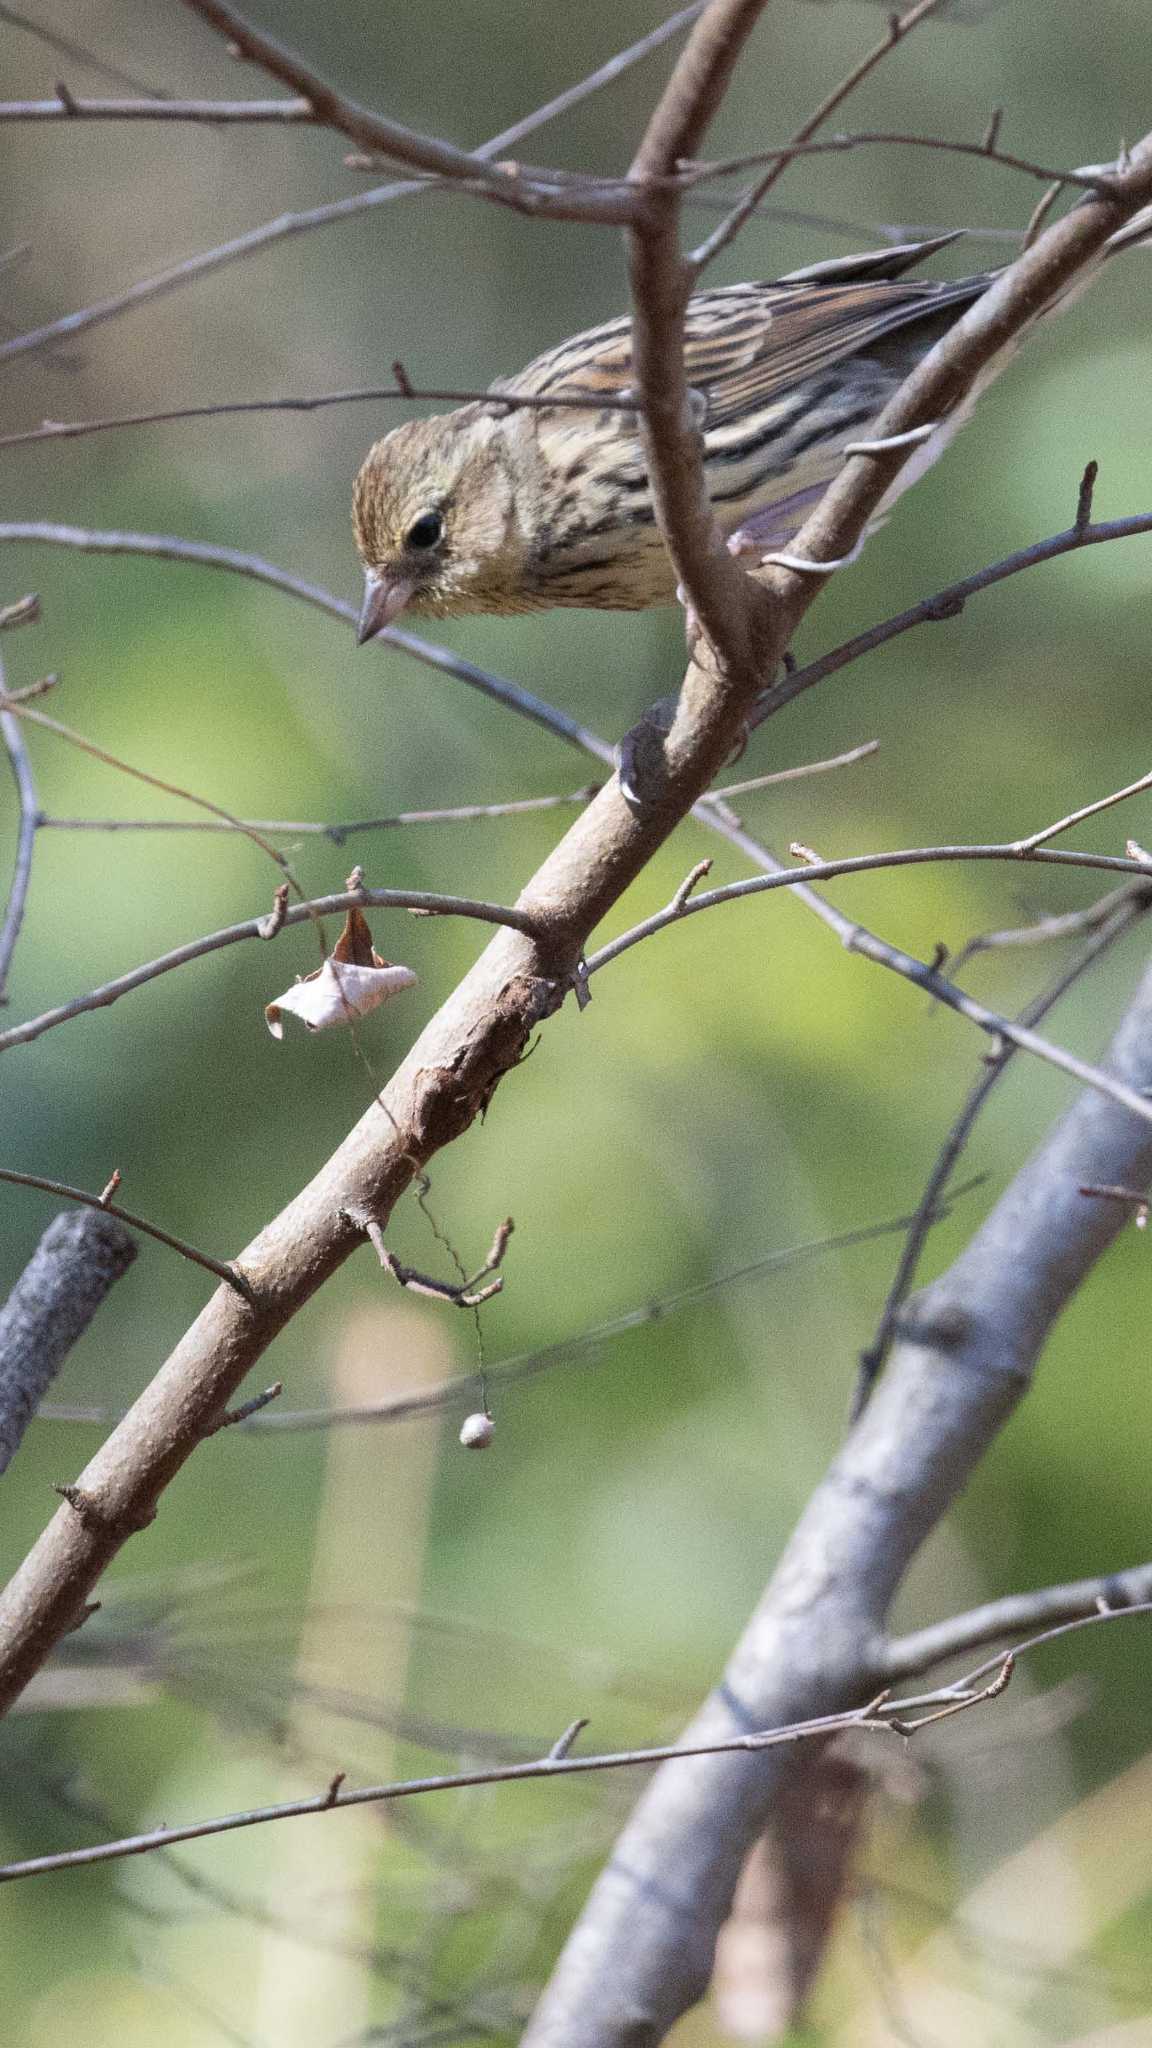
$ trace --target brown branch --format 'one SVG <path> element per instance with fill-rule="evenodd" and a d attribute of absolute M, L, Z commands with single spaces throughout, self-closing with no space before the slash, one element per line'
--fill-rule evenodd
<path fill-rule="evenodd" d="M 711 1299 L 731 1287 L 809 1262 L 817 1257 L 871 1243 L 907 1228 L 913 1219 L 908 1215 L 871 1224 L 767 1254 L 748 1264 L 643 1303 L 572 1336 L 488 1366 L 482 1378 L 479 1372 L 457 1376 L 430 1387 L 377 1402 L 342 1407 L 279 1411 L 247 1425 L 253 1433 L 305 1432 L 361 1425 L 390 1424 L 472 1403 L 488 1387 L 505 1388 L 561 1367 L 586 1364 L 613 1338 L 665 1320 L 682 1309 Z M 41 1420 L 107 1425 L 124 1420 L 124 1412 L 101 1407 L 54 1404 L 41 1410 Z M 941 1205 L 931 1222 L 943 1219 L 970 1186 L 951 1189 L 947 1205 Z"/>
<path fill-rule="evenodd" d="M 83 98 L 59 89 L 55 99 L 0 102 L 0 123 L 111 121 L 166 121 L 213 124 L 315 124 L 319 118 L 310 102 L 303 99 L 228 102 L 208 100 Z"/>
<path fill-rule="evenodd" d="M 149 1236 L 216 1276 L 245 1301 L 251 1300 L 251 1290 L 243 1274 L 236 1266 L 216 1259 L 192 1245 L 105 1198 L 105 1193 L 97 1194 L 48 1178 L 0 1167 L 0 1182 L 45 1192 L 69 1200 L 117 1220 L 122 1224 Z M 112 1184 L 118 1184 L 118 1175 Z"/>
<path fill-rule="evenodd" d="M 535 217 L 626 225 L 634 211 L 634 201 L 617 181 L 580 180 L 578 187 L 552 172 L 529 178 L 514 164 L 492 162 L 479 152 L 470 152 L 379 115 L 329 84 L 297 55 L 254 26 L 224 0 L 184 0 L 189 9 L 225 37 L 240 56 L 256 64 L 311 105 L 316 121 L 343 134 L 363 149 L 417 170 L 453 181 L 456 186 Z"/>
<path fill-rule="evenodd" d="M 713 0 L 690 37 L 644 135 L 628 175 L 639 189 L 627 240 L 633 308 L 631 365 L 642 408 L 643 439 L 657 518 L 688 605 L 712 651 L 702 656 L 712 674 L 693 663 L 683 686 L 681 704 L 688 710 L 699 689 L 715 688 L 726 668 L 737 678 L 757 665 L 759 593 L 723 546 L 711 510 L 704 477 L 702 439 L 692 414 L 683 345 L 684 316 L 694 281 L 694 268 L 679 250 L 680 194 L 670 182 L 680 160 L 693 152 L 723 97 L 743 47 L 767 0 Z"/>
<path fill-rule="evenodd" d="M 691 262 L 697 275 L 710 261 L 727 248 L 824 122 L 920 23 L 937 11 L 942 0 L 920 0 L 903 15 L 891 15 L 886 36 L 850 70 L 847 75 L 824 99 L 795 133 L 790 149 L 777 153 L 763 176 L 753 184 L 706 240 L 692 253 Z"/>
<path fill-rule="evenodd" d="M 997 1431 L 1025 1384 L 1050 1321 L 1120 1224 L 1110 1204 L 1071 1204 L 1067 1186 L 1046 1181 L 1044 1207 L 1017 1210 L 1015 1189 L 994 1211 L 969 1253 L 937 1291 L 938 1326 L 929 1312 L 905 1370 L 892 1365 L 827 1484 L 817 1492 L 719 1693 L 698 1722 L 710 1734 L 749 1714 L 755 1723 L 794 1718 L 793 1698 L 817 1712 L 860 1696 L 887 1606 L 907 1563 Z M 527 2048 L 623 2048 L 657 2040 L 702 1992 L 744 1858 L 764 1825 L 780 1774 L 769 1758 L 678 1765 L 656 1776 L 620 1837 L 613 1861 L 594 1887 L 523 2040 Z M 1152 138 L 1144 139 L 1112 181 L 1042 233 L 918 365 L 874 426 L 879 441 L 945 418 L 1052 300 L 1101 261 L 1110 237 L 1152 197 Z M 1117 1043 L 1113 1065 L 1138 1114 L 1092 1091 L 1075 1106 L 1041 1156 L 1091 1129 L 1098 1150 L 1152 1156 L 1144 1088 L 1152 1078 L 1149 986 Z M 794 542 L 797 559 L 836 561 L 849 555 L 910 453 L 907 444 L 850 458 Z M 776 666 L 824 577 L 773 564 L 759 572 L 774 609 L 768 650 Z M 1006 1209 L 1012 1212 L 1010 1259 L 996 1268 L 1004 1292 L 1027 1293 L 1029 1306 L 993 1316 L 998 1341 L 990 1361 L 983 1340 L 988 1295 L 962 1283 L 990 1243 L 1000 1249 Z M 694 678 L 664 748 L 666 768 L 693 727 Z M 1012 1331 L 1017 1355 L 1007 1362 L 1003 1331 Z M 932 983 L 931 971 L 909 961 L 913 973 Z M 855 948 L 876 954 L 858 933 Z M 651 423 L 651 392 L 641 387 Z"/>
<path fill-rule="evenodd" d="M 946 587 L 904 611 L 856 635 L 833 650 L 782 679 L 763 699 L 763 715 L 771 715 L 815 684 L 920 624 L 944 621 L 960 614 L 969 598 L 1021 572 L 1083 548 L 1146 535 L 1152 532 L 1152 512 L 1084 527 L 1078 522 L 1069 529 L 1022 549 L 977 572 Z"/>
<path fill-rule="evenodd" d="M 61 1215 L 50 1224 L 0 1312 L 0 1473 L 5 1472 L 49 1385 L 117 1279 L 121 1277 L 136 1256 L 136 1245 L 120 1221 L 97 1215 Z"/>
<path fill-rule="evenodd" d="M 80 333 L 287 239 L 347 220 L 401 198 L 416 196 L 433 188 L 425 181 L 397 181 L 298 213 L 289 213 L 168 268 L 118 293 L 0 344 L 0 361 L 39 349 L 56 340 Z M 479 146 L 475 153 L 480 158 L 496 157 L 535 130 L 603 88 L 662 45 L 702 11 L 700 3 L 685 8 L 575 84 Z"/>
<path fill-rule="evenodd" d="M 34 1040 L 48 1030 L 75 1017 L 110 1005 L 132 990 L 211 952 L 250 939 L 267 939 L 264 916 L 252 918 L 191 941 L 0 1035 L 0 1051 Z M 456 915 L 505 927 L 529 937 L 538 927 L 532 915 L 522 909 L 469 898 L 423 892 L 359 889 L 312 899 L 286 909 L 277 930 L 354 908 L 403 909 L 429 915 Z"/>
<path fill-rule="evenodd" d="M 609 396 L 594 399 L 558 394 L 549 397 L 496 393 L 488 389 L 423 388 L 406 381 L 319 394 L 217 402 L 164 408 L 160 410 L 71 422 L 46 420 L 38 427 L 0 436 L 0 450 L 48 441 L 69 440 L 122 429 L 239 415 L 284 412 L 306 413 L 334 406 L 368 402 L 433 402 L 457 405 L 472 402 L 498 404 L 504 411 L 531 410 L 617 411 L 628 416 L 638 412 L 637 401 Z"/>
<path fill-rule="evenodd" d="M 817 141 L 797 140 L 727 160 L 693 163 L 684 167 L 684 182 L 737 175 L 765 164 L 787 163 L 799 157 L 842 154 L 866 147 L 906 148 L 977 158 L 1060 187 L 1064 185 L 1107 196 L 1115 190 L 1113 172 L 1085 168 L 1059 169 L 989 146 L 986 140 L 973 144 L 935 136 L 923 136 L 893 131 L 869 131 L 835 136 Z"/>

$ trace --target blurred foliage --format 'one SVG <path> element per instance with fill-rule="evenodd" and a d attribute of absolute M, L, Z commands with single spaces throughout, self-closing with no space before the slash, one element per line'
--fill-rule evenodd
<path fill-rule="evenodd" d="M 234 1431 L 201 1450 L 110 1574 L 106 1610 L 68 1650 L 106 1673 L 107 1703 L 17 1715 L 7 1728 L 7 1857 L 322 1785 L 335 1768 L 386 1775 L 546 1745 L 580 1712 L 596 1746 L 668 1739 L 714 1674 L 842 1430 L 855 1361 L 885 1297 L 896 1241 L 881 1241 L 723 1291 L 500 1397 L 496 1448 L 470 1459 L 436 1419 L 343 1440 Z M 982 1050 L 966 1027 L 836 946 L 800 906 L 778 895 L 688 922 L 604 974 L 586 1015 L 568 1006 L 474 1132 L 433 1165 L 431 1209 L 467 1262 L 515 1215 L 505 1292 L 482 1317 L 491 1363 L 785 1247 L 909 1209 Z M 159 1860 L 8 1888 L 0 1992 L 11 2042 L 216 2044 L 510 2037 L 635 1789 L 623 1776 L 396 1807 L 340 1869 L 337 1823 L 262 1830 Z M 998 1721 L 935 1743 L 913 1806 L 887 1795 L 808 2042 L 1062 2040 L 1148 2008 L 1147 1636 L 1132 1622 L 1037 1656 Z M 7 548 L 1 596 L 40 592 L 44 624 L 4 638 L 11 684 L 58 672 L 51 710 L 126 759 L 248 816 L 337 820 L 577 788 L 589 764 L 465 689 L 251 583 L 186 567 Z M 746 799 L 751 829 L 838 853 L 1021 834 L 1146 769 L 1148 542 L 1132 540 L 1024 576 L 812 692 L 752 742 L 742 776 L 880 738 L 880 754 L 850 770 Z M 383 381 L 396 356 L 422 381 L 481 384 L 624 303 L 619 240 L 438 195 L 297 237 L 4 369 L 4 425 Z M 127 1204 L 222 1256 L 238 1248 L 307 1180 L 367 1103 L 372 1081 L 346 1038 L 269 1040 L 261 1006 L 315 958 L 307 930 L 217 954 L 7 1055 L 3 1162 L 97 1188 L 118 1165 Z M 1135 255 L 1034 341 L 944 462 L 818 605 L 798 652 L 810 653 L 1069 520 L 1085 460 L 1101 461 L 1100 515 L 1148 506 L 1147 256 Z M 1148 1554 L 1147 1241 L 1128 1236 L 1060 1325 L 1032 1395 L 913 1574 L 901 1618 L 929 1620 L 995 1593 L 1134 1563 Z M 8 126 L 2 329 L 18 334 L 273 217 L 366 188 L 338 138 L 306 130 Z M 251 550 L 352 597 L 348 483 L 367 442 L 397 415 L 382 407 L 204 421 L 2 453 L 5 516 L 170 532 Z M 976 138 L 1002 104 L 1004 146 L 1062 164 L 1101 159 L 1148 126 L 1152 66 L 1136 0 L 1022 0 L 918 32 L 839 121 Z M 497 131 L 663 18 L 655 0 L 545 10 L 534 0 L 316 7 L 280 0 L 260 17 L 368 103 L 464 141 Z M 267 908 L 275 877 L 252 844 L 218 835 L 42 832 L 8 1014 L 28 1016 L 199 932 Z M 1020 230 L 1039 188 L 974 161 L 870 150 L 796 166 L 780 203 L 847 223 L 840 232 L 758 219 L 723 260 L 721 282 L 866 246 L 889 224 Z M 444 639 L 615 737 L 680 673 L 678 618 L 560 615 L 454 624 Z M 563 814 L 285 843 L 308 890 L 338 889 L 354 856 L 372 884 L 513 895 L 566 823 Z M 287 1330 L 267 1362 L 293 1408 L 344 1397 L 334 1368 L 353 1315 L 377 1315 L 376 1392 L 408 1388 L 420 1344 L 456 1373 L 477 1362 L 472 1322 L 429 1303 L 401 1314 L 365 1252 Z M 983 867 L 883 873 L 840 885 L 836 900 L 912 951 L 1092 900 L 1089 876 Z M 767 15 L 712 137 L 718 154 L 780 140 L 876 33 L 870 9 L 784 0 Z M 144 1384 L 204 1299 L 203 1274 L 147 1243 L 61 1380 L 61 1399 L 119 1408 Z M 128 0 L 35 0 L 36 18 L 169 93 L 264 92 L 185 11 Z M 969 1163 L 989 1178 L 932 1237 L 930 1268 L 948 1260 L 1068 1094 L 1057 1076 L 1019 1060 L 980 1126 Z M 476 928 L 396 918 L 375 920 L 377 945 L 418 969 L 421 987 L 363 1030 L 372 1077 L 384 1075 L 478 950 Z M 625 163 L 671 57 L 665 51 L 532 141 L 527 156 L 606 169 Z M 95 1442 L 91 1426 L 38 1423 L 5 1481 L 5 1565 L 13 1567 Z M 187 816 L 185 809 L 37 733 L 29 739 L 45 809 L 62 817 Z M 345 1456 L 361 1490 L 337 1527 L 349 1588 L 304 1673 L 296 1640 Z M 1097 1055 L 1140 968 L 1139 935 L 1061 1006 L 1053 1032 Z M 6 95 L 107 89 L 102 78 L 2 23 Z M 325 2026 L 270 2018 L 285 1948 L 271 1911 L 286 1914 L 329 2001 Z M 736 858 L 686 826 L 610 922 L 616 930 L 660 903 L 704 852 L 730 877 Z M 1074 1816 L 1119 1771 L 1129 1771 L 1124 1882 Z M 1056 964 L 1033 951 L 980 957 L 970 985 L 1004 1009 L 1021 1004 Z M 53 1205 L 3 1189 L 6 1280 L 20 1271 Z M 1085 1710 L 1037 1736 L 1029 1688 L 1092 1672 Z M 1026 1856 L 1014 1916 L 958 1918 L 1005 1858 Z M 1109 848 L 1152 833 L 1146 796 L 1081 840 Z M 315 1930 L 346 1890 L 370 1967 Z M 410 1203 L 388 1240 L 424 1268 L 442 1253 Z M 1003 242 L 950 251 L 957 269 L 1004 259 Z M 684 2042 L 716 2040 L 704 2012 L 683 2023 Z M 1054 1933 L 1044 1900 L 1080 1889 Z"/>

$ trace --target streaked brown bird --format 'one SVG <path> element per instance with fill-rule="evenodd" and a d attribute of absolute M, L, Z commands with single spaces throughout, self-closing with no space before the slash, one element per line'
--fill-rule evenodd
<path fill-rule="evenodd" d="M 674 602 L 676 577 L 657 526 L 636 414 L 594 403 L 630 397 L 632 323 L 624 317 L 567 340 L 492 389 L 494 399 L 400 426 L 373 445 L 355 481 L 354 530 L 366 577 L 358 639 L 365 641 L 406 611 L 418 617 L 517 613 L 558 606 L 637 610 Z M 701 293 L 689 302 L 685 326 L 685 363 L 702 440 L 707 488 L 718 525 L 734 551 L 784 549 L 841 465 L 847 444 L 866 439 L 882 409 L 918 361 L 1001 273 L 987 272 L 954 281 L 905 281 L 904 272 L 957 238 L 946 236 L 811 266 L 770 283 L 748 283 Z M 881 513 L 936 460 L 1006 356 L 986 370 L 969 396 L 907 459 Z M 589 398 L 590 408 L 502 408 L 500 396 Z M 1148 232 L 1144 218 L 1122 230 L 1109 247 L 1127 246 Z"/>

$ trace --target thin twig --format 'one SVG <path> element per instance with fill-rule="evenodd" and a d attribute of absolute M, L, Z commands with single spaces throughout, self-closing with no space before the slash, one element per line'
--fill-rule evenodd
<path fill-rule="evenodd" d="M 1111 808 L 1123 801 L 1152 787 L 1152 771 L 1105 797 L 1083 806 L 1016 843 L 1021 854 L 1031 853 L 1048 841 L 1087 819 Z"/>
<path fill-rule="evenodd" d="M 228 829 L 252 841 L 285 873 L 288 882 L 302 900 L 304 893 L 293 873 L 285 855 L 254 827 L 249 826 L 224 807 L 207 798 L 130 764 L 63 723 L 33 708 L 19 695 L 0 694 L 0 720 L 24 719 L 64 740 L 72 746 L 133 779 L 204 810 L 225 823 Z"/>
<path fill-rule="evenodd" d="M 52 1010 L 0 1034 L 0 1051 L 35 1039 L 48 1029 L 92 1010 L 107 1007 L 132 990 L 162 975 L 215 951 L 249 939 L 264 939 L 264 916 L 252 918 L 191 941 Z M 476 899 L 423 892 L 357 889 L 308 900 L 287 909 L 282 923 L 287 927 L 353 908 L 374 907 L 415 911 L 428 915 L 461 916 L 532 935 L 536 927 L 531 916 L 514 908 Z"/>
<path fill-rule="evenodd" d="M 77 550 L 84 553 L 138 556 L 233 573 L 279 590 L 353 626 L 357 623 L 357 608 L 315 585 L 241 550 L 164 535 L 87 529 L 39 522 L 0 522 L 0 543 L 43 544 Z M 376 636 L 372 646 L 396 648 L 450 675 L 612 767 L 615 751 L 588 729 L 533 694 L 397 627 L 388 627 Z"/>
<path fill-rule="evenodd" d="M 29 1188 L 48 1193 L 114 1217 L 127 1226 L 151 1237 L 222 1280 L 248 1303 L 253 1301 L 252 1289 L 237 1267 L 219 1260 L 134 1213 L 106 1200 L 104 1196 L 51 1179 L 0 1167 L 0 1182 Z"/>
<path fill-rule="evenodd" d="M 794 160 L 829 117 L 918 24 L 938 9 L 941 0 L 920 0 L 903 15 L 892 15 L 886 37 L 870 51 L 826 97 L 796 132 L 791 151 L 778 154 L 760 179 L 753 184 L 716 228 L 692 254 L 691 261 L 697 274 L 730 244 Z"/>
<path fill-rule="evenodd" d="M 489 389 L 427 388 L 395 383 L 384 386 L 366 386 L 326 393 L 206 403 L 72 422 L 45 420 L 38 427 L 0 436 L 0 450 L 48 441 L 70 440 L 121 429 L 247 414 L 283 412 L 306 413 L 330 407 L 367 402 L 431 402 L 455 404 L 481 402 L 499 406 L 503 411 L 530 410 L 616 411 L 631 417 L 640 409 L 636 400 L 611 396 L 591 398 L 560 394 L 549 396 L 494 393 Z"/>
<path fill-rule="evenodd" d="M 952 619 L 961 612 L 969 598 L 1021 572 L 1089 546 L 1144 536 L 1152 531 L 1152 512 L 1124 519 L 1071 528 L 1018 551 L 864 631 L 786 677 L 765 694 L 760 709 L 763 716 L 771 715 L 821 680 L 918 625 Z"/>
<path fill-rule="evenodd" d="M 10 709 L 0 710 L 0 731 L 17 791 L 19 806 L 19 824 L 12 878 L 0 932 L 0 1006 L 8 1003 L 7 984 L 15 949 L 22 925 L 31 877 L 36 831 L 42 819 L 33 773 L 18 719 Z M 6 697 L 5 669 L 0 662 L 0 700 Z"/>
<path fill-rule="evenodd" d="M 487 1383 L 504 1388 L 562 1367 L 589 1364 L 610 1340 L 638 1328 L 661 1322 L 685 1308 L 712 1299 L 726 1289 L 906 1230 L 913 1218 L 904 1215 L 777 1251 L 743 1266 L 639 1305 L 566 1339 L 495 1363 L 485 1370 Z M 245 1425 L 253 1433 L 262 1434 L 394 1423 L 472 1403 L 482 1386 L 479 1373 L 454 1377 L 432 1387 L 377 1402 L 334 1408 L 277 1411 Z M 107 1425 L 122 1421 L 124 1412 L 103 1407 L 53 1404 L 41 1408 L 41 1420 Z M 947 1208 L 941 1207 L 932 1221 L 940 1220 L 974 1185 L 950 1189 Z"/>
<path fill-rule="evenodd" d="M 1007 1040 L 990 1056 L 980 1077 L 972 1086 L 934 1162 L 897 1264 L 873 1340 L 860 1354 L 858 1379 L 853 1396 L 851 1419 L 854 1423 L 863 1411 L 890 1352 L 930 1228 L 978 1118 L 1019 1048 Z M 1152 886 L 1136 885 L 1136 889 L 1116 892 L 1106 900 L 1112 908 L 1076 959 L 1022 1011 L 1019 1022 L 1034 1028 L 1107 949 L 1152 907 Z"/>
<path fill-rule="evenodd" d="M 300 212 L 286 214 L 140 281 L 123 291 L 0 344 L 0 361 L 36 350 L 89 329 L 198 280 L 224 266 L 241 261 L 288 238 L 348 220 L 401 198 L 418 196 L 432 188 L 423 180 L 393 181 L 372 190 Z M 480 158 L 495 157 L 559 115 L 596 93 L 664 44 L 703 11 L 700 3 L 679 10 L 668 20 L 554 98 L 480 145 L 474 153 Z"/>
<path fill-rule="evenodd" d="M 795 141 L 724 160 L 694 162 L 683 167 L 684 182 L 689 188 L 693 182 L 742 174 L 758 167 L 803 157 L 840 154 L 867 147 L 904 148 L 973 157 L 1042 181 L 1109 196 L 1115 191 L 1115 176 L 1105 171 L 1081 169 L 1055 169 L 1037 161 L 988 147 L 985 141 L 972 143 L 895 131 L 868 131 L 837 135 L 821 140 Z"/>
<path fill-rule="evenodd" d="M 446 1791 L 625 1768 L 643 1768 L 680 1758 L 766 1751 L 855 1729 L 897 1733 L 907 1739 L 945 1715 L 991 1702 L 1003 1692 L 1017 1660 L 1066 1630 L 1049 1630 L 1029 1639 L 960 1680 L 909 1699 L 892 1699 L 887 1690 L 872 1695 L 862 1705 L 773 1729 L 701 1743 L 684 1743 L 576 1758 L 566 1750 L 584 1722 L 571 1723 L 546 1755 L 528 1762 L 495 1765 L 468 1772 L 445 1774 L 345 1790 L 340 1774 L 315 1796 L 251 1809 L 173 1827 L 168 1826 L 87 1847 L 0 1866 L 0 1884 L 67 1869 L 83 1868 L 170 1848 L 173 1844 L 287 1819 Z M 1067 1625 L 1071 1628 L 1099 1626 L 1114 1620 L 1152 1612 L 1151 1605 L 1099 1609 Z"/>
<path fill-rule="evenodd" d="M 0 21 L 24 31 L 56 52 L 118 84 L 162 102 L 168 96 L 163 90 L 151 86 L 124 68 L 109 63 L 106 58 L 78 40 L 69 37 L 5 4 L 0 6 Z"/>
<path fill-rule="evenodd" d="M 342 133 L 361 148 L 413 169 L 451 180 L 459 187 L 535 217 L 603 222 L 623 226 L 633 217 L 634 200 L 617 181 L 582 180 L 579 189 L 565 181 L 562 186 L 550 172 L 544 177 L 526 175 L 518 165 L 492 161 L 484 154 L 462 150 L 438 137 L 422 133 L 375 113 L 328 83 L 299 56 L 247 21 L 227 0 L 185 0 L 191 11 L 222 35 L 243 56 L 311 104 L 317 121 Z"/>
<path fill-rule="evenodd" d="M 262 832 L 325 837 L 339 848 L 352 836 L 368 832 L 416 825 L 487 821 L 587 805 L 601 785 L 589 784 L 573 792 L 488 804 L 477 804 L 399 813 L 371 819 L 327 823 L 314 821 L 257 819 L 240 821 Z M 112 819 L 41 817 L 39 823 L 43 830 L 119 832 L 191 832 L 226 833 L 234 829 L 226 823 L 213 820 Z M 845 764 L 877 748 L 877 741 L 833 761 L 804 765 L 736 787 L 739 792 L 781 781 L 797 779 Z"/>
<path fill-rule="evenodd" d="M 880 740 L 872 740 L 856 746 L 837 755 L 801 764 L 719 787 L 714 793 L 717 798 L 729 799 L 787 783 L 830 772 L 875 755 L 880 749 Z"/>
<path fill-rule="evenodd" d="M 585 1757 L 551 1751 L 540 1759 L 345 1790 L 339 1782 L 329 1784 L 321 1794 L 176 1826 L 163 1826 L 141 1834 L 0 1866 L 0 1883 L 118 1860 L 169 1848 L 176 1844 L 286 1819 L 479 1786 L 646 1767 L 681 1757 L 763 1751 L 858 1728 L 890 1732 L 897 1722 L 901 1735 L 913 1735 L 921 1720 L 932 1720 L 936 1706 L 956 1707 L 963 1704 L 952 1687 L 916 1698 L 914 1720 L 904 1719 L 914 1704 L 877 1696 L 861 1707 L 760 1733 L 744 1734 L 704 1744 L 672 1744 Z M 985 1688 L 966 1703 L 975 1706 L 994 1696 L 993 1688 Z M 562 1749 L 568 1728 L 553 1749 Z"/>
<path fill-rule="evenodd" d="M 0 123 L 23 123 L 116 121 L 120 122 L 163 121 L 219 124 L 316 124 L 319 118 L 310 102 L 304 99 L 236 101 L 194 99 L 114 98 L 82 97 L 59 89 L 54 99 L 0 102 Z"/>
<path fill-rule="evenodd" d="M 969 960 L 986 950 L 1035 947 L 1090 933 L 1109 922 L 1116 909 L 1143 886 L 1133 882 L 1111 892 L 1078 911 L 1043 915 L 1027 926 L 994 930 L 978 934 L 968 940 L 951 956 L 950 965 L 954 977 Z"/>

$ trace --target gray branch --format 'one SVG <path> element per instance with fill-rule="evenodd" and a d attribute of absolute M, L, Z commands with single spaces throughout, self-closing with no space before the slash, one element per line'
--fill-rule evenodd
<path fill-rule="evenodd" d="M 61 1214 L 50 1224 L 0 1313 L 0 1474 L 5 1471 L 18 1448 L 27 1425 L 71 1348 L 85 1331 L 115 1281 L 121 1277 L 136 1256 L 135 1240 L 117 1218 L 90 1211 Z"/>
<path fill-rule="evenodd" d="M 1027 1390 L 1043 1345 L 1064 1307 L 1129 1218 L 1126 1209 L 1080 1195 L 1083 1183 L 1116 1182 L 1143 1188 L 1152 1176 L 1152 1132 L 1147 1124 L 1094 1091 L 1083 1093 L 1016 1177 L 953 1267 L 907 1304 L 892 1361 L 869 1407 L 811 1500 L 722 1680 L 685 1735 L 692 1742 L 775 1726 L 860 1703 L 889 1679 L 893 1657 L 884 1637 L 885 1614 L 907 1567 Z M 749 1849 L 775 1817 L 790 1764 L 779 1751 L 673 1762 L 662 1767 L 634 1811 L 584 1909 L 523 2041 L 528 2048 L 640 2048 L 657 2041 L 708 1986 L 717 1939 Z M 1106 1064 L 1136 1089 L 1152 1088 L 1152 975 L 1149 971 L 1116 1035 Z"/>

